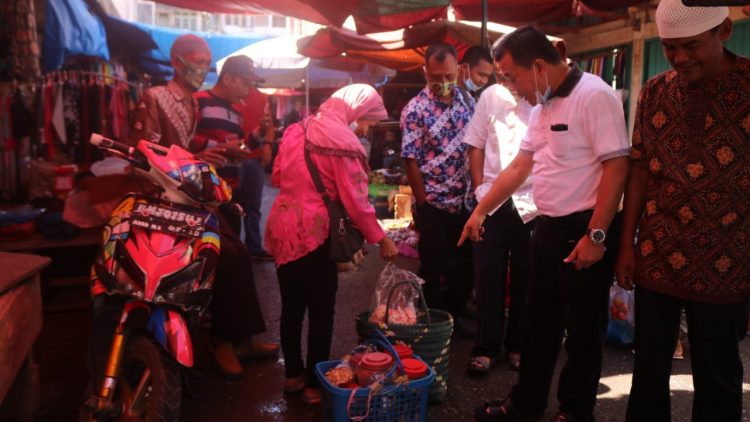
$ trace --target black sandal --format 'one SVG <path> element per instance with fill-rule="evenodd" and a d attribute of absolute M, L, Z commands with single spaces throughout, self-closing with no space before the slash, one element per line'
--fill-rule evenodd
<path fill-rule="evenodd" d="M 512 406 L 510 399 L 507 398 L 503 400 L 492 400 L 487 402 L 482 406 L 476 408 L 474 414 L 474 418 L 479 421 L 488 422 L 498 422 L 510 421 L 513 416 L 519 414 Z"/>
<path fill-rule="evenodd" d="M 494 358 L 486 356 L 476 356 L 471 358 L 467 365 L 467 371 L 468 373 L 477 375 L 482 374 L 482 375 L 487 373 L 497 364 L 497 360 Z"/>

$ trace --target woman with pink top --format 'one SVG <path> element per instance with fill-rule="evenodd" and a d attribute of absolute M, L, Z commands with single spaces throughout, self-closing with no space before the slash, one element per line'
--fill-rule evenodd
<path fill-rule="evenodd" d="M 329 259 L 329 217 L 325 204 L 312 179 L 304 158 L 306 136 L 312 160 L 331 199 L 342 203 L 347 213 L 368 242 L 379 245 L 381 258 L 394 260 L 398 250 L 378 225 L 373 207 L 368 202 L 367 154 L 349 125 L 354 122 L 365 132 L 370 125 L 388 117 L 382 99 L 375 89 L 367 85 L 355 84 L 340 89 L 322 104 L 317 114 L 291 126 L 285 131 L 273 169 L 272 182 L 280 191 L 269 214 L 265 236 L 265 246 L 276 262 L 282 300 L 281 343 L 284 355 L 286 376 L 284 391 L 288 393 L 304 391 L 303 399 L 310 404 L 320 403 L 320 393 L 314 371 L 315 364 L 328 359 L 332 337 L 335 300 L 338 283 L 337 264 Z M 301 331 L 306 308 L 309 312 L 307 371 L 301 357 Z"/>

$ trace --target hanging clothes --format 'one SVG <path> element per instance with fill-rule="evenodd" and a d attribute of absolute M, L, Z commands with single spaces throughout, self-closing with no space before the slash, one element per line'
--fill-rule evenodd
<path fill-rule="evenodd" d="M 10 36 L 10 76 L 18 81 L 30 82 L 36 80 L 41 76 L 40 63 L 40 50 L 37 38 L 35 4 L 34 0 L 15 0 L 13 1 L 1 1 L 2 15 L 6 16 L 7 20 L 5 29 Z"/>

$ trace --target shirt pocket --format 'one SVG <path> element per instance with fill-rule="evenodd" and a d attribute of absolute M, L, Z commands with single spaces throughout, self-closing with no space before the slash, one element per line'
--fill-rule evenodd
<path fill-rule="evenodd" d="M 574 141 L 574 137 L 569 130 L 559 131 L 555 131 L 549 130 L 548 135 L 548 147 L 553 156 L 557 158 L 566 158 L 571 150 Z"/>

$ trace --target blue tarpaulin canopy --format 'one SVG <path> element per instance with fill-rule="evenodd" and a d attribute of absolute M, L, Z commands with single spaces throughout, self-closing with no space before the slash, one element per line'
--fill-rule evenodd
<path fill-rule="evenodd" d="M 170 63 L 170 50 L 173 43 L 176 38 L 186 33 L 194 33 L 207 41 L 212 53 L 212 69 L 216 69 L 216 61 L 235 51 L 267 38 L 267 36 L 259 34 L 237 35 L 230 35 L 200 32 L 194 32 L 170 28 L 161 27 L 139 23 L 132 23 L 119 21 L 134 26 L 148 33 L 156 44 L 156 49 L 141 53 L 138 57 L 150 65 L 155 70 L 149 73 L 165 76 L 171 76 L 172 70 Z M 205 82 L 210 84 L 215 83 L 217 78 L 215 71 L 211 71 Z"/>
<path fill-rule="evenodd" d="M 43 65 L 45 71 L 60 69 L 67 58 L 76 55 L 82 55 L 98 57 L 108 61 L 110 56 L 104 27 L 100 19 L 90 12 L 83 0 L 47 0 L 43 53 Z"/>

